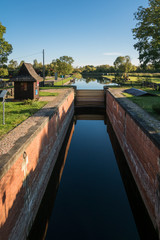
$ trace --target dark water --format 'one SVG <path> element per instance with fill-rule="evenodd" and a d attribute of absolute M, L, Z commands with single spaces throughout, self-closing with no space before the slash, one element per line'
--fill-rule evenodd
<path fill-rule="evenodd" d="M 77 122 L 66 162 L 66 165 L 64 170 L 56 200 L 55 206 L 52 213 L 46 239 L 63 239 L 67 236 L 67 239 L 139 239 L 132 213 L 130 209 L 125 191 L 116 162 L 110 141 L 103 121 L 95 121 L 81 120 Z"/>
<path fill-rule="evenodd" d="M 71 127 L 73 135 L 69 134 L 63 148 L 58 160 L 54 171 L 52 175 L 48 189 L 42 202 L 37 221 L 30 234 L 29 239 L 82 239 L 122 239 L 126 240 L 137 239 L 157 239 L 149 218 L 138 194 L 135 185 L 127 167 L 124 157 L 109 122 L 105 125 L 103 120 L 76 120 L 76 125 Z M 80 117 L 96 119 L 97 117 L 93 116 L 87 117 Z M 70 145 L 69 151 L 67 145 L 68 141 Z M 66 159 L 67 150 L 68 154 Z"/>

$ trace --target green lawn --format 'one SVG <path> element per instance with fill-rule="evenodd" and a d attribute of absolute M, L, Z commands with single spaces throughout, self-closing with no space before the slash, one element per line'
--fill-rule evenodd
<path fill-rule="evenodd" d="M 139 75 L 139 77 L 137 76 L 129 76 L 130 81 L 129 79 L 126 83 L 134 82 L 133 83 L 133 84 L 138 81 L 146 81 L 149 80 L 147 81 L 151 80 L 151 82 L 156 83 L 160 83 L 160 78 L 159 77 L 155 77 L 151 76 L 152 77 L 147 77 Z M 106 75 L 102 77 L 104 77 L 110 79 L 112 82 L 114 80 L 115 76 L 113 75 Z"/>
<path fill-rule="evenodd" d="M 59 86 L 64 84 L 70 81 L 73 77 L 69 77 L 69 78 L 64 79 L 60 81 L 54 83 L 55 86 L 59 85 L 57 86 Z"/>
<path fill-rule="evenodd" d="M 147 77 L 155 77 L 160 78 L 160 73 L 129 73 L 130 76 L 134 76 Z"/>
<path fill-rule="evenodd" d="M 44 96 L 57 96 L 59 93 L 46 92 L 40 91 L 39 92 L 39 96 L 43 97 Z"/>
<path fill-rule="evenodd" d="M 110 80 L 111 81 L 112 81 L 116 78 L 115 77 L 114 75 L 106 75 L 102 76 Z"/>
<path fill-rule="evenodd" d="M 151 81 L 155 83 L 158 83 L 159 85 L 160 81 L 160 78 L 151 78 Z"/>
<path fill-rule="evenodd" d="M 151 80 L 151 82 L 156 83 L 160 83 L 160 78 L 156 78 L 152 77 L 148 78 L 149 77 L 143 77 L 129 76 L 129 80 L 130 78 L 129 83 L 130 81 L 135 82 L 140 80 L 141 81 L 146 81 L 149 80 L 147 81 Z"/>
<path fill-rule="evenodd" d="M 160 121 L 160 114 L 156 113 L 152 108 L 153 105 L 160 105 L 160 93 L 159 91 L 155 91 L 151 89 L 147 88 L 143 88 L 142 90 L 152 93 L 157 94 L 157 96 L 148 96 L 136 97 L 132 95 L 125 93 L 123 93 L 124 96 L 130 100 L 135 103 L 143 109 L 153 116 L 158 120 Z"/>
<path fill-rule="evenodd" d="M 46 104 L 48 102 L 31 101 L 30 104 L 25 104 L 22 102 L 5 102 L 5 125 L 3 125 L 3 117 L 2 119 L 3 113 L 3 106 L 1 101 L 0 104 L 0 138 L 9 131 L 25 120 L 36 112 Z"/>

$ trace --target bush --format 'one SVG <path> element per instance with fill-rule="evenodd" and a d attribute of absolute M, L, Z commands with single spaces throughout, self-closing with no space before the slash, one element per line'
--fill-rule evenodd
<path fill-rule="evenodd" d="M 26 99 L 23 101 L 23 105 L 34 105 L 32 104 L 36 101 L 30 99 Z"/>
<path fill-rule="evenodd" d="M 152 107 L 153 111 L 154 111 L 159 114 L 160 114 L 160 103 L 156 103 L 158 104 L 153 104 Z"/>

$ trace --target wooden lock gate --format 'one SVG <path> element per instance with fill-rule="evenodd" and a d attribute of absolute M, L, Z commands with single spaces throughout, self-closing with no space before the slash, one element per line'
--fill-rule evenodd
<path fill-rule="evenodd" d="M 84 89 L 86 90 L 76 90 L 75 102 L 75 106 L 76 108 L 91 107 L 101 108 L 105 108 L 105 91 L 103 90 L 88 90 Z"/>

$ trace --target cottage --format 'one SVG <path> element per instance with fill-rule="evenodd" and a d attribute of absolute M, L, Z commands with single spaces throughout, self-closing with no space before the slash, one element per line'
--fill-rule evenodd
<path fill-rule="evenodd" d="M 12 80 L 14 83 L 14 98 L 17 99 L 38 99 L 39 97 L 39 82 L 42 81 L 42 78 L 36 73 L 31 64 L 27 63 L 23 63 L 23 64 L 20 69 L 17 77 L 13 78 Z"/>

